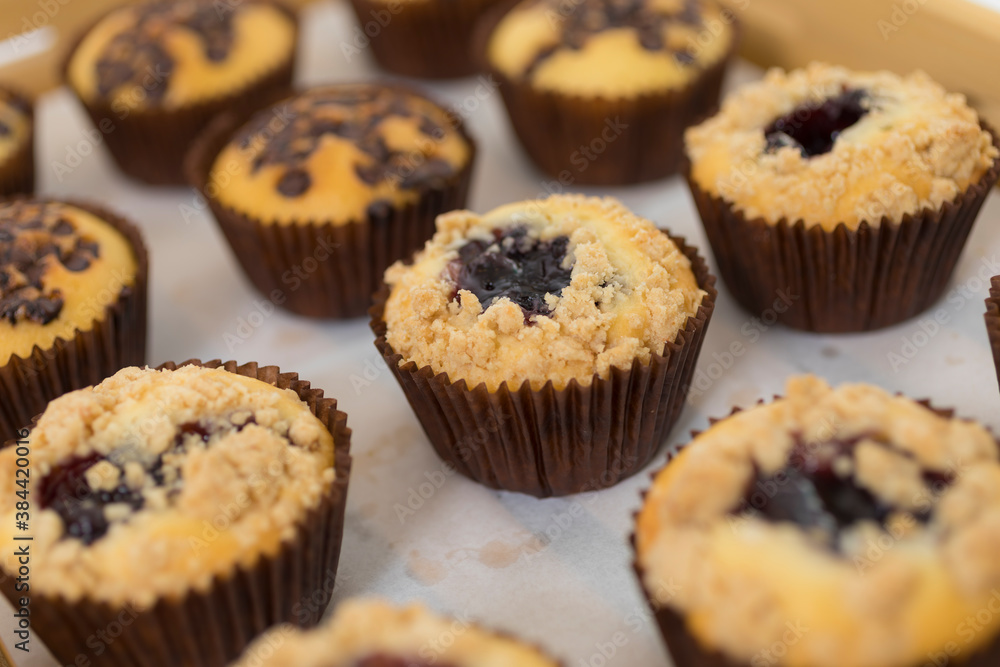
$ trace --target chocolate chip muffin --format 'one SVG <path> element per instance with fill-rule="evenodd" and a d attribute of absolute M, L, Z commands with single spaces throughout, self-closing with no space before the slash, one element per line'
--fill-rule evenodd
<path fill-rule="evenodd" d="M 557 663 L 536 648 L 525 645 L 511 638 L 483 630 L 466 619 L 453 619 L 440 616 L 417 604 L 399 608 L 378 600 L 355 599 L 340 603 L 331 619 L 320 628 L 309 632 L 302 632 L 287 626 L 275 628 L 252 644 L 241 659 L 233 667 L 277 667 L 287 665 L 299 667 L 430 667 L 435 664 L 444 667 L 468 667 L 514 665 L 521 667 L 557 667 Z"/>
<path fill-rule="evenodd" d="M 485 56 L 491 72 L 497 77 L 514 129 L 527 153 L 539 168 L 563 184 L 626 184 L 662 178 L 677 172 L 683 159 L 683 130 L 716 110 L 725 66 L 734 50 L 737 32 L 734 13 L 710 0 L 583 0 L 571 3 L 558 0 L 524 0 L 498 20 L 486 39 Z"/>
<path fill-rule="evenodd" d="M 902 77 L 888 72 L 857 72 L 817 63 L 793 72 L 774 71 L 728 98 L 717 116 L 688 131 L 686 141 L 691 163 L 689 183 L 722 274 L 737 300 L 753 314 L 769 309 L 780 289 L 795 296 L 792 305 L 777 317 L 794 328 L 825 332 L 864 331 L 892 325 L 922 312 L 943 294 L 974 221 L 1000 170 L 997 140 L 961 95 L 950 94 L 921 72 Z"/>
<path fill-rule="evenodd" d="M 33 107 L 28 99 L 12 91 L 0 88 L 0 197 L 22 194 L 30 194 L 35 190 L 34 129 Z"/>
<path fill-rule="evenodd" d="M 349 432 L 335 402 L 293 374 L 281 374 L 276 367 L 190 362 L 159 369 L 128 367 L 94 387 L 72 392 L 52 401 L 33 429 L 21 432 L 17 445 L 30 450 L 31 547 L 31 612 L 34 629 L 62 664 L 72 664 L 78 655 L 100 657 L 101 664 L 133 665 L 138 654 L 150 665 L 226 665 L 256 635 L 275 623 L 314 624 L 322 614 L 332 590 L 338 559 L 349 468 Z M 5 546 L 3 592 L 17 605 L 15 550 L 24 531 L 15 528 L 17 451 L 13 446 L 0 453 L 6 499 L 0 502 L 0 513 L 11 520 L 0 531 L 0 540 Z M 96 642 L 92 631 L 122 617 L 129 619 L 129 628 L 111 643 Z"/>
<path fill-rule="evenodd" d="M 464 474 L 488 486 L 541 496 L 562 495 L 610 486 L 639 470 L 653 457 L 679 414 L 715 300 L 714 280 L 696 251 L 627 210 L 617 200 L 555 195 L 547 199 L 509 204 L 481 216 L 463 210 L 439 216 L 435 236 L 409 265 L 398 261 L 385 274 L 387 286 L 376 299 L 372 323 L 378 346 L 401 385 L 436 451 Z"/>
<path fill-rule="evenodd" d="M 206 197 L 217 220 L 250 280 L 268 299 L 292 312 L 313 317 L 354 317 L 366 313 L 386 266 L 416 250 L 432 235 L 435 215 L 464 206 L 476 149 L 459 118 L 427 98 L 407 88 L 376 84 L 343 84 L 307 90 L 261 111 L 241 127 L 231 118 L 222 118 L 206 131 L 190 158 L 189 178 Z"/>
<path fill-rule="evenodd" d="M 999 563 L 995 556 L 1000 544 L 1000 469 L 997 443 L 986 428 L 868 385 L 844 385 L 835 389 L 813 376 L 790 379 L 785 397 L 732 415 L 699 434 L 656 478 L 637 517 L 635 543 L 640 577 L 676 667 L 746 667 L 766 664 L 781 667 L 921 667 L 928 664 L 995 665 L 1000 658 Z"/>
<path fill-rule="evenodd" d="M 241 113 L 244 117 L 291 88 L 297 40 L 297 25 L 294 15 L 277 4 L 256 0 L 233 3 L 209 2 L 205 0 L 151 0 L 113 10 L 91 28 L 72 52 L 66 66 L 67 81 L 88 112 L 123 173 L 151 184 L 184 184 L 183 159 L 194 138 L 214 116 L 222 112 Z"/>
<path fill-rule="evenodd" d="M 144 363 L 146 344 L 146 298 L 148 265 L 147 254 L 138 230 L 122 218 L 89 204 L 27 199 L 15 199 L 0 203 L 0 399 L 0 440 L 5 442 L 45 408 L 46 402 L 68 391 L 95 384 L 125 366 Z"/>

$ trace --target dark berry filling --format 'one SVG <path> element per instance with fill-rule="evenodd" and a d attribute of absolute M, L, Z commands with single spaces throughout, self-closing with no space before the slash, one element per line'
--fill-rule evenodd
<path fill-rule="evenodd" d="M 799 149 L 803 156 L 808 158 L 830 152 L 839 134 L 856 123 L 870 111 L 870 98 L 866 90 L 846 89 L 840 94 L 820 102 L 801 105 L 788 114 L 773 121 L 765 130 L 765 136 L 767 140 L 766 152 L 774 152 L 783 147 L 790 146 Z"/>
<path fill-rule="evenodd" d="M 468 290 L 477 296 L 484 309 L 502 297 L 507 297 L 523 309 L 526 323 L 532 315 L 551 315 L 551 310 L 544 298 L 548 294 L 560 295 L 563 288 L 570 285 L 572 266 L 564 266 L 569 238 L 563 235 L 544 242 L 530 236 L 525 225 L 494 230 L 494 241 L 472 240 L 459 249 L 459 257 L 450 263 L 447 274 L 457 286 L 452 299 L 456 299 L 460 290 Z"/>
<path fill-rule="evenodd" d="M 744 496 L 737 512 L 759 517 L 771 522 L 791 522 L 811 532 L 818 532 L 830 546 L 837 548 L 842 532 L 859 522 L 870 521 L 885 527 L 889 518 L 900 509 L 884 502 L 856 483 L 853 471 L 855 447 L 861 439 L 807 445 L 800 441 L 794 447 L 785 468 L 773 475 L 765 475 L 758 469 Z M 924 471 L 922 480 L 938 493 L 953 482 L 953 476 L 937 471 Z M 931 511 L 911 513 L 918 522 L 925 523 L 930 520 Z M 841 466 L 838 461 L 848 464 Z"/>

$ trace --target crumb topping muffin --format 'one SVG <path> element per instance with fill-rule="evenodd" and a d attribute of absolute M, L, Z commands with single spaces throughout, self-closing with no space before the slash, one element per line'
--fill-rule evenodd
<path fill-rule="evenodd" d="M 85 102 L 104 101 L 119 115 L 150 108 L 171 109 L 203 102 L 226 95 L 269 74 L 287 62 L 295 49 L 297 29 L 293 18 L 275 5 L 251 0 L 232 4 L 194 0 L 154 0 L 114 10 L 97 23 L 85 36 L 72 55 L 67 71 L 68 81 Z"/>
<path fill-rule="evenodd" d="M 605 378 L 612 366 L 629 369 L 635 360 L 646 363 L 654 352 L 658 355 L 696 313 L 705 292 L 699 288 L 688 259 L 669 238 L 652 223 L 631 213 L 618 200 L 555 195 L 546 199 L 508 204 L 481 216 L 468 211 L 456 211 L 438 217 L 436 234 L 410 265 L 398 262 L 387 270 L 385 280 L 391 288 L 384 314 L 389 345 L 404 358 L 448 374 L 452 383 L 464 379 L 471 388 L 483 382 L 493 392 L 504 382 L 513 390 L 528 380 L 536 390 L 550 380 L 558 390 L 574 378 L 586 387 L 596 374 Z"/>
<path fill-rule="evenodd" d="M 68 204 L 31 200 L 14 200 L 0 204 L 0 363 L 6 364 L 12 356 L 27 357 L 35 347 L 47 349 L 59 338 L 72 339 L 76 331 L 88 331 L 102 315 L 105 307 L 118 300 L 123 290 L 135 284 L 138 260 L 131 245 L 122 233 L 92 213 Z"/>
<path fill-rule="evenodd" d="M 349 84 L 312 89 L 257 114 L 216 157 L 208 182 L 221 204 L 264 221 L 288 224 L 298 221 L 323 220 L 337 225 L 363 220 L 370 215 L 381 218 L 390 209 L 419 200 L 421 190 L 439 186 L 455 177 L 472 159 L 473 149 L 454 118 L 444 109 L 423 96 L 402 88 L 369 84 Z"/>
<path fill-rule="evenodd" d="M 1000 579 L 1000 465 L 996 441 L 986 429 L 868 385 L 850 384 L 833 389 L 813 376 L 790 379 L 785 397 L 735 414 L 698 435 L 656 478 L 636 522 L 637 560 L 654 607 L 669 609 L 685 619 L 686 628 L 706 650 L 719 651 L 738 664 L 757 664 L 766 648 L 781 645 L 786 649 L 773 664 L 791 667 L 913 667 L 949 645 L 960 661 L 995 639 L 1000 631 L 1000 616 L 992 612 L 979 632 L 960 635 L 963 621 L 992 606 Z M 789 642 L 786 634 L 790 623 L 809 630 Z"/>
<path fill-rule="evenodd" d="M 693 181 L 708 192 L 726 200 L 750 219 L 760 217 L 772 224 L 784 219 L 833 230 L 840 222 L 855 230 L 862 222 L 878 224 L 884 215 L 894 223 L 925 208 L 936 209 L 956 198 L 985 174 L 1000 156 L 990 132 L 981 127 L 979 117 L 960 94 L 950 94 L 921 71 L 902 77 L 889 72 L 853 72 L 843 68 L 816 63 L 788 73 L 771 69 L 762 81 L 748 85 L 728 97 L 718 115 L 687 131 L 686 142 Z"/>
<path fill-rule="evenodd" d="M 683 87 L 727 56 L 735 37 L 731 19 L 723 20 L 723 9 L 712 0 L 581 0 L 574 2 L 559 0 L 526 0 L 515 7 L 496 26 L 487 44 L 487 57 L 493 66 L 513 81 L 528 81 L 537 89 L 588 97 L 599 96 L 625 98 Z"/>
<path fill-rule="evenodd" d="M 30 105 L 22 97 L 0 88 L 0 167 L 10 160 L 32 138 L 32 121 Z"/>
<path fill-rule="evenodd" d="M 52 401 L 30 434 L 33 543 L 32 548 L 33 592 L 74 602 L 84 597 L 111 604 L 133 603 L 140 608 L 164 597 L 179 597 L 190 590 L 207 591 L 214 577 L 278 552 L 283 540 L 291 539 L 304 516 L 321 502 L 334 480 L 334 443 L 329 431 L 295 392 L 219 369 L 185 366 L 171 372 L 127 367 L 95 387 L 72 392 Z M 15 451 L 10 447 L 0 453 L 1 485 L 7 496 L 0 503 L 0 514 L 8 519 L 0 530 L 0 540 L 12 554 L 15 505 Z"/>
<path fill-rule="evenodd" d="M 556 667 L 557 663 L 544 655 L 537 649 L 481 629 L 464 619 L 455 620 L 437 615 L 421 605 L 413 604 L 400 608 L 379 600 L 354 599 L 340 603 L 331 619 L 321 628 L 311 631 L 303 631 L 287 626 L 280 626 L 257 640 L 233 667 L 256 667 L 292 665 L 299 667 L 475 667 Z"/>

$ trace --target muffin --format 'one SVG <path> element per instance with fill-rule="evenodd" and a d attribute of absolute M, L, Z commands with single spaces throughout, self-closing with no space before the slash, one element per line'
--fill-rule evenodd
<path fill-rule="evenodd" d="M 998 383 L 1000 383 L 1000 276 L 995 276 L 991 278 L 991 284 L 988 297 L 985 302 L 986 306 L 985 320 L 987 332 L 998 379 Z"/>
<path fill-rule="evenodd" d="M 18 194 L 30 194 L 35 190 L 34 129 L 33 109 L 29 100 L 14 92 L 0 88 L 0 198 Z"/>
<path fill-rule="evenodd" d="M 438 217 L 436 234 L 410 264 L 396 263 L 388 271 L 371 316 L 377 344 L 438 454 L 463 474 L 487 486 L 539 496 L 564 495 L 608 487 L 641 469 L 656 453 L 680 413 L 715 299 L 714 280 L 696 250 L 632 213 L 616 200 L 554 195 L 546 199 L 508 204 L 481 216 L 464 210 Z"/>
<path fill-rule="evenodd" d="M 465 205 L 476 148 L 458 117 L 425 97 L 405 87 L 359 83 L 310 89 L 261 111 L 242 127 L 232 118 L 219 118 L 205 133 L 189 157 L 189 179 L 205 197 L 236 256 L 253 285 L 275 304 L 308 317 L 356 317 L 365 313 L 388 265 L 418 249 L 433 233 L 436 215 Z"/>
<path fill-rule="evenodd" d="M 676 667 L 746 667 L 766 664 L 778 667 L 915 667 L 950 664 L 985 667 L 1000 661 L 1000 600 L 996 589 L 1000 581 L 1000 466 L 997 443 L 984 427 L 871 386 L 856 383 L 833 389 L 815 376 L 790 378 L 784 398 L 737 413 L 701 432 L 656 476 L 637 519 L 635 543 L 639 576 Z"/>
<path fill-rule="evenodd" d="M 100 382 L 123 367 L 145 363 L 146 342 L 148 258 L 139 231 L 123 218 L 89 204 L 18 198 L 0 202 L 0 362 L 0 443 L 5 442 L 45 408 L 48 401 L 66 392 Z"/>
<path fill-rule="evenodd" d="M 776 318 L 791 327 L 820 332 L 848 332 L 872 330 L 897 323 L 923 311 L 944 293 L 974 220 L 1000 171 L 996 138 L 959 94 L 949 94 L 920 71 L 903 78 L 888 72 L 856 72 L 819 63 L 789 73 L 772 69 L 762 81 L 747 86 L 727 99 L 718 115 L 687 132 L 686 143 L 691 165 L 687 178 L 722 276 L 739 303 L 758 316 L 784 294 L 787 307 Z"/>
<path fill-rule="evenodd" d="M 468 76 L 479 71 L 479 64 L 474 56 L 474 34 L 477 23 L 490 8 L 503 0 L 357 0 L 351 0 L 359 25 L 354 29 L 353 42 L 342 44 L 341 49 L 349 62 L 364 49 L 370 47 L 378 64 L 386 70 L 407 76 L 438 79 Z"/>
<path fill-rule="evenodd" d="M 17 470 L 29 472 L 27 491 L 34 505 L 30 521 L 32 627 L 62 664 L 72 664 L 80 654 L 108 665 L 134 665 L 138 655 L 146 665 L 226 666 L 256 636 L 275 623 L 315 624 L 330 600 L 338 561 L 350 462 L 346 417 L 322 391 L 275 367 L 215 362 L 165 366 L 162 370 L 129 367 L 99 384 L 53 400 L 32 430 L 22 430 L 17 445 L 0 451 L 4 498 L 0 501 L 3 581 L 0 588 L 18 606 L 16 546 L 24 531 L 15 529 Z M 94 630 L 122 623 L 129 619 L 125 632 L 94 636 Z"/>
<path fill-rule="evenodd" d="M 683 130 L 716 110 L 725 68 L 736 44 L 736 25 L 733 11 L 719 7 L 713 0 L 662 1 L 654 0 L 524 0 L 500 18 L 483 23 L 496 23 L 485 39 L 485 58 L 490 72 L 497 78 L 513 127 L 525 151 L 541 170 L 566 186 L 573 184 L 618 185 L 664 178 L 679 171 L 683 156 Z"/>
<path fill-rule="evenodd" d="M 82 38 L 69 57 L 64 71 L 69 85 L 80 100 L 123 173 L 150 184 L 184 184 L 183 159 L 195 137 L 213 117 L 224 111 L 247 115 L 291 89 L 298 29 L 294 15 L 277 4 L 255 0 L 227 3 L 198 0 L 151 0 L 113 10 L 95 24 Z"/>
<path fill-rule="evenodd" d="M 339 604 L 332 618 L 316 630 L 305 633 L 284 625 L 276 628 L 257 640 L 233 667 L 372 667 L 428 667 L 439 664 L 451 667 L 557 667 L 557 663 L 537 649 L 477 627 L 467 620 L 442 617 L 417 604 L 400 608 L 378 600 L 354 599 Z"/>

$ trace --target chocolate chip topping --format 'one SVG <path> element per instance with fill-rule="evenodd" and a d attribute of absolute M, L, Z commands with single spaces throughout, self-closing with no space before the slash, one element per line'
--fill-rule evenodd
<path fill-rule="evenodd" d="M 553 13 L 562 20 L 559 44 L 547 48 L 538 54 L 526 70 L 526 75 L 530 75 L 545 61 L 562 48 L 577 50 L 583 49 L 590 38 L 611 29 L 628 28 L 635 31 L 639 43 L 643 49 L 653 52 L 665 51 L 674 54 L 676 61 L 685 66 L 693 64 L 695 59 L 689 51 L 675 49 L 664 40 L 667 25 L 677 23 L 695 26 L 702 25 L 702 15 L 699 0 L 683 0 L 679 8 L 671 11 L 653 5 L 647 0 L 582 0 L 574 3 L 554 2 Z"/>
<path fill-rule="evenodd" d="M 0 208 L 0 317 L 13 324 L 26 320 L 47 324 L 58 317 L 64 304 L 63 294 L 57 289 L 48 289 L 45 284 L 45 275 L 52 262 L 60 262 L 67 270 L 77 272 L 86 270 L 101 253 L 97 244 L 79 235 L 73 225 L 61 215 L 61 205 L 29 202 L 15 202 Z"/>
<path fill-rule="evenodd" d="M 327 136 L 337 137 L 352 142 L 365 156 L 355 167 L 355 174 L 360 182 L 371 187 L 390 182 L 403 189 L 434 186 L 454 175 L 456 168 L 445 160 L 427 156 L 416 147 L 411 151 L 394 150 L 387 146 L 381 125 L 387 119 L 395 117 L 416 119 L 420 133 L 427 136 L 429 145 L 445 136 L 447 130 L 440 124 L 441 118 L 433 118 L 409 94 L 388 88 L 361 85 L 315 89 L 259 114 L 236 135 L 234 142 L 243 149 L 254 151 L 252 167 L 255 172 L 266 165 L 279 165 L 287 169 L 275 187 L 283 197 L 294 198 L 308 191 L 314 182 L 305 164 Z M 275 119 L 286 119 L 276 130 Z"/>
<path fill-rule="evenodd" d="M 96 69 L 99 94 L 107 97 L 123 85 L 133 85 L 145 91 L 146 99 L 159 103 L 165 96 L 176 64 L 164 45 L 164 36 L 171 28 L 179 26 L 194 32 L 202 42 L 206 57 L 213 62 L 221 62 L 227 58 L 234 42 L 233 16 L 238 10 L 199 0 L 170 1 L 159 0 L 134 7 L 135 26 L 112 39 L 98 59 Z"/>

